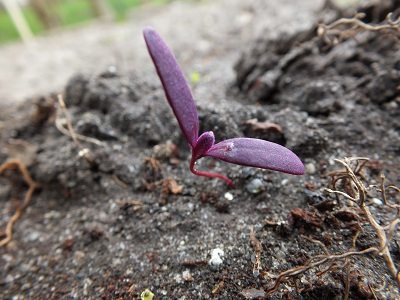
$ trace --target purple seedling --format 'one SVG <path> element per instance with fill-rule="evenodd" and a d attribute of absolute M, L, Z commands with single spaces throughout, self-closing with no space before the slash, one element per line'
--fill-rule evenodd
<path fill-rule="evenodd" d="M 151 28 L 146 28 L 143 32 L 144 38 L 149 52 L 164 89 L 166 97 L 178 121 L 180 128 L 192 150 L 192 157 L 190 163 L 190 171 L 196 175 L 214 178 L 219 178 L 225 181 L 229 186 L 233 186 L 232 181 L 224 175 L 195 169 L 195 162 L 199 159 L 206 156 L 212 157 L 227 162 L 241 165 L 273 170 L 296 175 L 300 175 L 304 174 L 304 166 L 300 159 L 290 150 L 278 144 L 259 139 L 249 138 L 235 138 L 222 141 L 216 144 L 213 131 L 204 132 L 199 137 L 199 120 L 197 111 L 193 97 L 189 86 L 172 52 L 156 31 Z"/>

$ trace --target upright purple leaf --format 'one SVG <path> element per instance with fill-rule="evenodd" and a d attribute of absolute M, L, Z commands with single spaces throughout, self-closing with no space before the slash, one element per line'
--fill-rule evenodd
<path fill-rule="evenodd" d="M 248 166 L 274 170 L 296 175 L 300 175 L 304 174 L 304 165 L 294 153 L 288 149 L 280 145 L 270 142 L 258 139 L 248 138 L 235 138 L 231 139 L 228 139 L 214 145 L 207 151 L 206 155 L 231 163 Z"/>
<path fill-rule="evenodd" d="M 147 28 L 142 31 L 147 47 L 165 91 L 166 97 L 178 121 L 180 127 L 188 142 L 193 148 L 195 145 L 198 137 L 199 127 L 199 121 L 197 111 L 190 88 L 187 83 L 183 73 L 178 64 L 172 52 L 155 30 L 151 28 Z"/>

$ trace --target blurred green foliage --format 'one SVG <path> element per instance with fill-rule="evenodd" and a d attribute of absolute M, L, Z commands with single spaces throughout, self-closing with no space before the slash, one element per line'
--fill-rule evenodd
<path fill-rule="evenodd" d="M 11 41 L 19 39 L 19 35 L 11 19 L 5 11 L 0 10 L 0 44 Z M 37 34 L 43 31 L 43 27 L 31 9 L 23 9 L 23 13 L 33 33 Z"/>
<path fill-rule="evenodd" d="M 88 0 L 58 0 L 55 6 L 55 10 L 61 22 L 61 26 L 67 27 L 92 20 L 94 17 L 90 4 Z M 107 1 L 115 16 L 115 20 L 122 21 L 128 16 L 129 11 L 145 3 L 149 3 L 158 5 L 162 5 L 172 0 L 149 0 L 145 1 L 141 0 L 107 0 Z M 6 11 L 0 8 L 0 45 L 9 42 L 14 41 L 19 39 L 19 35 L 11 19 L 6 12 Z M 30 28 L 35 35 L 42 33 L 44 29 L 42 25 L 31 8 L 28 6 L 23 7 L 23 13 Z"/>
<path fill-rule="evenodd" d="M 93 17 L 89 1 L 75 0 L 64 0 L 58 2 L 55 8 L 58 15 L 61 20 L 62 25 L 67 26 L 73 25 L 89 20 Z"/>

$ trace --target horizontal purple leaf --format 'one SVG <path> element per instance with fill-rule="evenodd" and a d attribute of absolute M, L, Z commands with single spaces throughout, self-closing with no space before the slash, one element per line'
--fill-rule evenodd
<path fill-rule="evenodd" d="M 300 175 L 304 174 L 304 165 L 294 153 L 288 149 L 280 145 L 270 142 L 258 139 L 248 138 L 234 138 L 232 139 L 228 139 L 214 145 L 207 151 L 206 156 L 212 157 L 231 163 L 248 166 L 274 170 L 296 175 Z"/>
<path fill-rule="evenodd" d="M 179 125 L 189 144 L 193 147 L 195 146 L 199 130 L 199 121 L 196 107 L 190 88 L 187 83 L 183 73 L 178 64 L 172 52 L 154 29 L 150 28 L 143 29 L 144 38 L 149 52 L 161 81 L 168 101 L 178 121 Z"/>

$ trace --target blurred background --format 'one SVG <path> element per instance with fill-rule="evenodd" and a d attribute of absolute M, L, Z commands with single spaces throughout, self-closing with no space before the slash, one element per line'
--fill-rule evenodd
<path fill-rule="evenodd" d="M 255 39 L 264 38 L 307 28 L 318 19 L 322 8 L 333 2 L 345 6 L 361 2 L 363 0 L 303 0 L 299 2 L 291 0 L 100 0 L 0 0 L 0 107 L 12 105 L 51 93 L 60 93 L 70 78 L 78 73 L 91 74 L 102 72 L 110 68 L 120 74 L 133 73 L 137 76 L 154 76 L 153 66 L 149 62 L 141 31 L 146 26 L 151 25 L 160 33 L 173 49 L 188 77 L 198 77 L 220 67 L 220 73 L 225 75 L 217 79 L 229 83 L 233 78 L 233 65 L 240 55 Z M 202 76 L 202 81 L 211 80 L 210 76 Z M 220 58 L 225 58 L 226 62 L 222 63 Z"/>
<path fill-rule="evenodd" d="M 144 27 L 150 25 L 155 27 L 179 48 L 184 49 L 179 53 L 187 57 L 191 54 L 185 53 L 197 35 L 206 30 L 210 20 L 209 16 L 221 10 L 221 5 L 226 5 L 227 1 L 173 0 L 0 0 L 0 107 L 11 106 L 52 93 L 61 93 L 70 78 L 77 74 L 95 74 L 111 68 L 119 74 L 135 73 L 142 76 L 147 71 L 150 75 L 153 70 L 149 63 L 141 32 Z M 203 10 L 206 17 L 199 16 L 198 12 Z M 238 12 L 233 8 L 232 13 Z"/>
<path fill-rule="evenodd" d="M 344 7 L 354 5 L 363 0 L 303 0 L 299 2 L 291 0 L 97 0 L 0 0 L 0 107 L 14 105 L 43 96 L 62 92 L 68 81 L 77 74 L 94 75 L 110 70 L 121 76 L 131 75 L 139 77 L 146 82 L 158 82 L 146 50 L 142 36 L 142 29 L 146 26 L 152 26 L 159 32 L 172 48 L 188 78 L 201 85 L 216 80 L 229 86 L 233 81 L 235 76 L 233 66 L 240 56 L 255 40 L 268 38 L 307 29 L 318 20 L 324 7 L 333 3 Z M 209 74 L 215 74 L 215 79 Z"/>
<path fill-rule="evenodd" d="M 98 19 L 121 22 L 127 19 L 130 12 L 144 5 L 164 5 L 172 0 L 0 0 L 0 44 L 11 42 L 20 39 L 28 39 L 33 36 L 42 34 L 55 29 L 66 28 L 74 26 L 81 26 L 88 22 Z"/>

